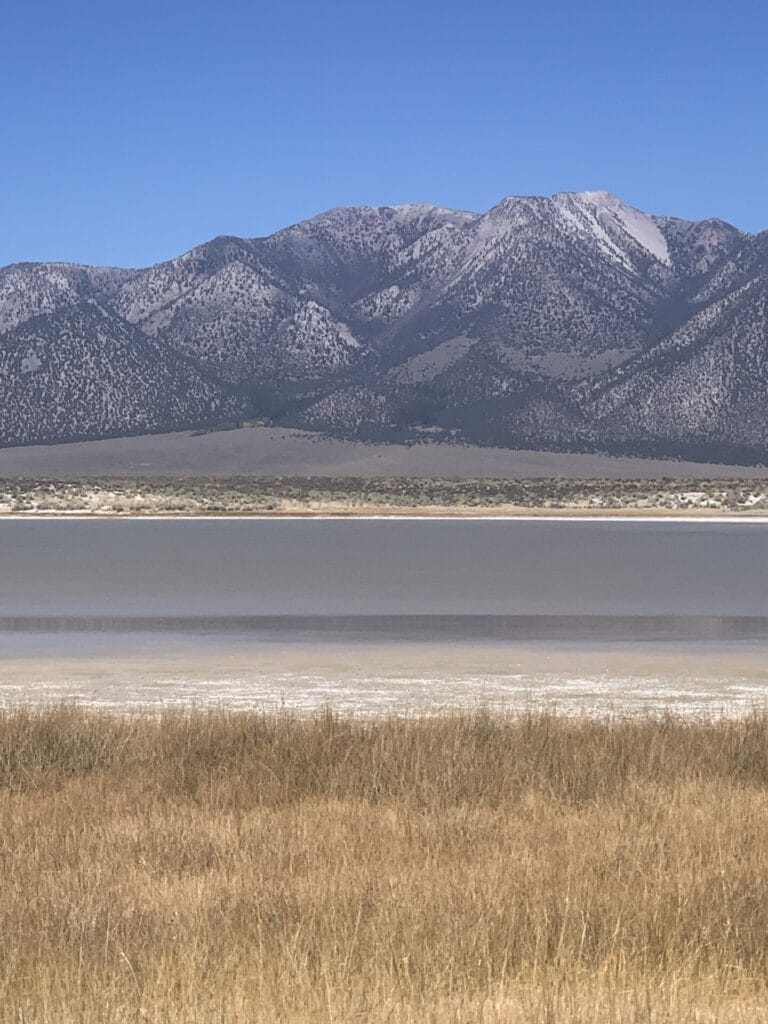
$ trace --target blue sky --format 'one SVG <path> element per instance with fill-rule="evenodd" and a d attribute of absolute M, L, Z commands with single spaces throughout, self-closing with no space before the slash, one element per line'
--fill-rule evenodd
<path fill-rule="evenodd" d="M 546 194 L 561 190 L 608 189 L 646 210 L 694 218 L 718 215 L 749 231 L 768 228 L 768 62 L 765 55 L 768 9 L 758 0 L 647 0 L 643 4 L 434 0 L 245 2 L 241 0 L 133 0 L 129 3 L 28 0 L 4 6 L 0 74 L 3 116 L 0 140 L 0 262 L 46 259 L 138 266 L 171 257 L 217 234 L 262 235 L 332 206 L 420 201 L 482 211 L 507 194 Z"/>

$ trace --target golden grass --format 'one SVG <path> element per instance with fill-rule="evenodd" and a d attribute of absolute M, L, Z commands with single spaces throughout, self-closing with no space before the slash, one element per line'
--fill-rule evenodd
<path fill-rule="evenodd" d="M 601 722 L 544 716 L 449 715 L 415 720 L 355 720 L 326 713 L 312 718 L 212 712 L 131 718 L 62 708 L 0 712 L 0 1021 L 17 1024 L 317 1022 L 391 1024 L 662 1022 L 751 1022 L 768 1020 L 768 716 L 707 723 L 674 719 Z"/>

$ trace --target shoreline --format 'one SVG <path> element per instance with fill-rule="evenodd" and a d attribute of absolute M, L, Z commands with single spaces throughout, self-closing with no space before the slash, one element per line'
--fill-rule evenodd
<path fill-rule="evenodd" d="M 742 481 L 735 485 L 701 479 L 682 485 L 674 481 L 631 480 L 620 482 L 601 479 L 569 480 L 558 479 L 514 481 L 484 478 L 462 480 L 438 478 L 277 477 L 270 478 L 107 479 L 84 479 L 76 482 L 52 479 L 0 480 L 0 518 L 139 519 L 427 519 L 464 520 L 491 519 L 606 520 L 635 519 L 755 521 L 768 516 L 768 483 L 758 480 Z"/>
<path fill-rule="evenodd" d="M 321 521 L 454 521 L 595 522 L 695 523 L 768 525 L 768 516 L 763 512 L 724 512 L 720 510 L 680 510 L 636 509 L 597 510 L 571 509 L 522 509 L 518 512 L 471 508 L 452 510 L 439 508 L 432 510 L 391 509 L 322 511 L 318 510 L 297 511 L 209 512 L 161 512 L 133 513 L 48 510 L 0 513 L 0 521 L 38 521 L 49 520 L 82 522 L 89 521 L 245 521 L 249 520 L 294 521 L 316 520 Z"/>

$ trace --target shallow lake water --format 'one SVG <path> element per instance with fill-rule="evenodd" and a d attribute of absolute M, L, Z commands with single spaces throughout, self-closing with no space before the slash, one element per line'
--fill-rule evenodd
<path fill-rule="evenodd" d="M 0 522 L 0 703 L 72 699 L 112 708 L 206 704 L 309 709 L 326 704 L 362 713 L 412 712 L 478 704 L 509 707 L 553 706 L 570 713 L 655 711 L 736 712 L 762 705 L 768 693 L 768 525 L 758 523 L 484 520 L 249 520 L 7 520 Z"/>

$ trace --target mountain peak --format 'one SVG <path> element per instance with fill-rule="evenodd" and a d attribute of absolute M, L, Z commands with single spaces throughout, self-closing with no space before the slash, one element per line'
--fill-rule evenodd
<path fill-rule="evenodd" d="M 482 215 L 422 204 L 339 208 L 264 238 L 219 237 L 175 259 L 138 272 L 33 263 L 0 270 L 0 446 L 179 428 L 256 415 L 285 425 L 382 440 L 395 435 L 421 439 L 424 423 L 439 436 L 522 447 L 647 450 L 653 444 L 678 453 L 684 445 L 737 445 L 762 451 L 768 432 L 768 359 L 765 346 L 768 234 L 754 238 L 718 224 L 649 216 L 604 189 L 507 198 Z"/>
<path fill-rule="evenodd" d="M 623 251 L 622 246 L 616 244 L 616 239 L 627 236 L 660 263 L 671 267 L 671 258 L 667 242 L 658 225 L 651 216 L 638 209 L 627 204 L 608 191 L 560 192 L 553 197 L 553 202 L 570 216 L 577 213 L 583 228 L 593 232 L 601 243 L 613 252 L 618 261 L 628 266 L 632 263 Z"/>
<path fill-rule="evenodd" d="M 555 194 L 552 198 L 556 200 L 562 197 L 568 197 L 601 206 L 612 207 L 618 205 L 623 206 L 627 205 L 618 197 L 609 191 L 603 190 L 587 190 L 585 191 L 564 191 Z"/>

